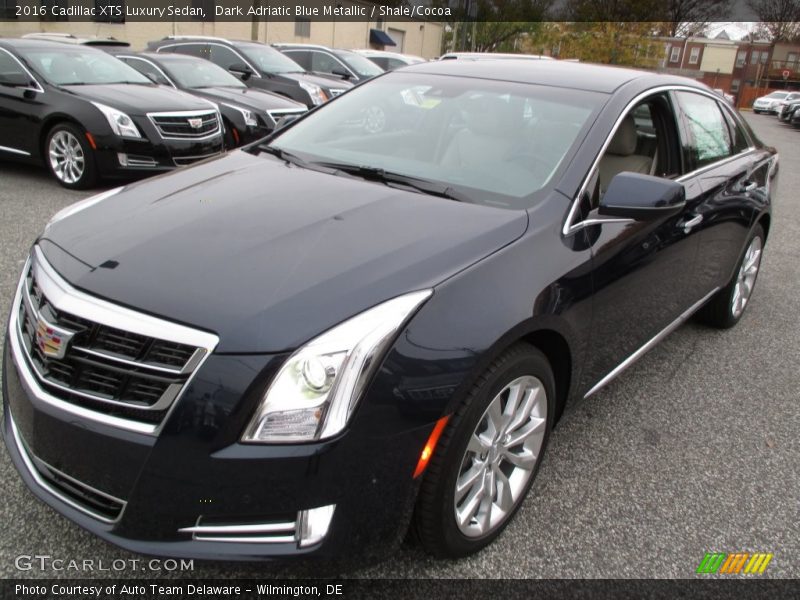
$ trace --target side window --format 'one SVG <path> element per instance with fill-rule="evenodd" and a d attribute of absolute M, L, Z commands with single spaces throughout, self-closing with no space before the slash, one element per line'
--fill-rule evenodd
<path fill-rule="evenodd" d="M 172 84 L 163 74 L 163 73 L 147 61 L 135 58 L 125 57 L 120 59 L 122 60 L 141 73 L 147 76 L 150 80 L 162 85 L 172 86 Z"/>
<path fill-rule="evenodd" d="M 688 169 L 693 170 L 710 164 L 733 154 L 733 142 L 730 131 L 716 100 L 706 96 L 690 92 L 675 92 L 680 108 L 681 118 L 684 124 L 687 137 L 684 141 L 684 148 Z"/>
<path fill-rule="evenodd" d="M 3 51 L 0 51 L 0 85 L 13 83 L 18 84 L 24 80 L 30 79 L 23 69 L 20 66 L 10 55 Z"/>
<path fill-rule="evenodd" d="M 346 70 L 340 62 L 326 53 L 320 52 L 313 52 L 311 59 L 311 70 L 323 73 L 331 73 L 335 70 Z"/>
<path fill-rule="evenodd" d="M 165 51 L 189 55 L 202 58 L 208 58 L 207 48 L 205 44 L 181 44 L 173 46 L 169 46 Z"/>
<path fill-rule="evenodd" d="M 306 70 L 311 70 L 311 59 L 310 55 L 311 53 L 305 50 L 293 50 L 285 52 L 285 55 L 298 64 Z"/>
<path fill-rule="evenodd" d="M 214 44 L 209 44 L 209 50 L 210 54 L 208 57 L 212 62 L 226 70 L 228 70 L 235 64 L 241 64 L 245 61 L 235 52 L 227 47 Z"/>
<path fill-rule="evenodd" d="M 733 147 L 733 153 L 736 154 L 744 151 L 748 149 L 750 144 L 748 139 L 742 127 L 734 117 L 722 107 L 722 112 L 727 122 L 732 135 Z"/>

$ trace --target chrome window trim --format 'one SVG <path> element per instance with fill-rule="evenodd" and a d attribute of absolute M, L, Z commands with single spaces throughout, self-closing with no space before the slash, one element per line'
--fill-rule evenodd
<path fill-rule="evenodd" d="M 584 221 L 574 222 L 576 218 L 580 200 L 599 165 L 600 161 L 624 118 L 633 107 L 647 97 L 664 92 L 685 91 L 704 95 L 718 102 L 719 98 L 715 93 L 693 87 L 673 84 L 655 87 L 640 93 L 628 102 L 617 118 L 611 130 L 593 161 L 591 166 L 583 180 L 579 189 L 572 202 L 562 228 L 562 235 L 568 236 L 585 228 Z M 682 182 L 707 170 L 719 166 L 723 163 L 740 157 L 757 149 L 752 145 L 743 151 L 682 175 L 673 181 Z M 753 140 L 748 137 L 749 144 L 753 144 Z M 610 222 L 606 219 L 601 222 Z M 628 222 L 634 222 L 631 218 Z"/>
<path fill-rule="evenodd" d="M 38 285 L 50 303 L 58 309 L 90 319 L 97 323 L 172 342 L 194 346 L 203 350 L 204 354 L 199 361 L 195 354 L 186 365 L 196 362 L 196 366 L 172 401 L 161 423 L 153 424 L 109 415 L 79 406 L 51 395 L 40 384 L 37 376 L 29 365 L 19 337 L 19 307 L 23 299 L 23 292 L 32 261 L 30 257 L 24 267 L 10 311 L 10 330 L 18 333 L 9 337 L 12 357 L 26 391 L 39 401 L 61 411 L 109 426 L 134 432 L 153 436 L 157 435 L 202 367 L 219 343 L 218 336 L 128 309 L 78 291 L 61 278 L 47 262 L 38 244 L 33 251 L 34 264 L 45 272 L 51 280 L 43 284 L 44 278 L 37 280 Z M 79 393 L 74 390 L 68 390 L 72 393 Z"/>
<path fill-rule="evenodd" d="M 215 107 L 210 109 L 183 111 L 175 111 L 153 112 L 146 113 L 147 118 L 154 127 L 158 135 L 163 139 L 187 141 L 201 141 L 213 138 L 221 135 L 222 129 L 222 121 L 221 114 Z M 180 117 L 207 116 L 211 114 L 215 114 L 217 118 L 217 128 L 213 132 L 197 137 L 184 137 L 167 135 L 162 132 L 154 117 Z"/>
<path fill-rule="evenodd" d="M 687 320 L 711 298 L 720 288 L 716 287 L 682 313 L 671 323 L 640 347 L 600 380 L 585 393 L 584 400 L 598 391 L 609 383 L 629 367 Z"/>
<path fill-rule="evenodd" d="M 137 60 L 148 64 L 158 71 L 167 81 L 173 88 L 178 89 L 178 87 L 166 73 L 159 66 L 148 59 L 137 56 L 131 55 L 125 55 L 119 54 L 116 58 L 125 58 L 131 60 Z"/>
<path fill-rule="evenodd" d="M 16 89 L 19 89 L 33 91 L 40 93 L 45 93 L 44 89 L 37 79 L 33 74 L 30 69 L 27 68 L 24 63 L 6 48 L 0 47 L 0 51 L 5 52 L 9 56 L 26 72 L 33 82 L 35 82 L 37 87 L 36 88 L 28 87 L 22 87 Z"/>
<path fill-rule="evenodd" d="M 9 152 L 9 153 L 16 154 L 24 156 L 30 156 L 32 155 L 28 152 L 14 148 L 0 145 L 0 151 Z"/>
<path fill-rule="evenodd" d="M 11 414 L 9 412 L 9 422 L 17 451 L 29 474 L 40 487 L 59 500 L 80 512 L 108 524 L 113 524 L 119 521 L 127 505 L 127 502 L 99 490 L 65 474 L 37 458 L 29 452 Z M 34 459 L 40 461 L 48 468 L 69 480 L 98 494 L 121 504 L 122 508 L 119 515 L 114 519 L 110 519 L 73 500 L 62 493 L 45 480 L 34 463 Z"/>

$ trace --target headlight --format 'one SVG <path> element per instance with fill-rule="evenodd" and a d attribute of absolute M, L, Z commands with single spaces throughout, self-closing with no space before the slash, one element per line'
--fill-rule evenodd
<path fill-rule="evenodd" d="M 433 293 L 431 289 L 407 294 L 385 302 L 344 322 L 311 341 L 291 355 L 274 378 L 242 438 L 242 442 L 269 443 L 312 441 L 331 437 L 342 431 L 354 409 L 367 382 L 400 328 L 417 308 Z"/>
<path fill-rule="evenodd" d="M 300 81 L 299 84 L 304 90 L 308 92 L 311 97 L 312 101 L 315 105 L 319 105 L 323 103 L 328 99 L 321 87 L 315 84 Z"/>
<path fill-rule="evenodd" d="M 142 137 L 138 129 L 133 121 L 128 115 L 123 112 L 108 106 L 95 102 L 91 103 L 102 112 L 107 119 L 112 131 L 117 135 L 121 137 L 135 138 L 139 139 Z"/>
<path fill-rule="evenodd" d="M 252 111 L 229 104 L 225 103 L 221 103 L 224 105 L 239 112 L 242 116 L 244 120 L 246 126 L 251 127 L 258 127 L 258 121 L 255 115 Z"/>
<path fill-rule="evenodd" d="M 98 194 L 77 202 L 66 207 L 56 213 L 45 226 L 44 233 L 46 234 L 51 225 L 104 200 L 118 193 L 125 188 L 121 186 Z"/>

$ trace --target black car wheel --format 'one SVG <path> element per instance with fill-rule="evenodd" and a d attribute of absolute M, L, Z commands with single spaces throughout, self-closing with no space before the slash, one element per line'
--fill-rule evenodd
<path fill-rule="evenodd" d="M 71 189 L 86 189 L 91 187 L 97 182 L 97 177 L 93 151 L 83 131 L 76 125 L 69 123 L 60 123 L 52 128 L 47 137 L 45 148 L 45 159 L 49 169 L 62 186 Z"/>
<path fill-rule="evenodd" d="M 756 225 L 749 238 L 731 281 L 713 297 L 698 313 L 699 320 L 711 326 L 723 329 L 733 327 L 741 318 L 753 292 L 760 267 L 765 237 L 763 229 L 760 225 Z"/>
<path fill-rule="evenodd" d="M 545 356 L 534 347 L 521 343 L 512 347 L 495 360 L 479 379 L 451 418 L 437 448 L 422 484 L 415 513 L 414 530 L 426 550 L 435 556 L 458 557 L 474 553 L 487 545 L 501 533 L 519 508 L 532 484 L 544 453 L 553 421 L 555 386 L 552 370 Z"/>

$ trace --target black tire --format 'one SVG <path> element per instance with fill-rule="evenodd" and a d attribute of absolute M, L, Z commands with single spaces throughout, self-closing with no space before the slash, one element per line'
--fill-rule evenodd
<path fill-rule="evenodd" d="M 53 177 L 64 187 L 70 189 L 87 189 L 95 186 L 98 179 L 97 170 L 94 151 L 89 143 L 84 130 L 76 124 L 65 122 L 56 124 L 48 133 L 43 148 L 43 157 L 46 165 Z M 79 146 L 82 157 L 82 167 L 80 176 L 74 179 L 59 172 L 53 162 L 50 150 L 55 136 L 71 136 Z"/>
<path fill-rule="evenodd" d="M 461 557 L 477 552 L 493 541 L 511 521 L 524 500 L 536 476 L 547 446 L 553 421 L 555 398 L 555 383 L 552 370 L 545 356 L 535 347 L 518 342 L 495 360 L 480 377 L 452 416 L 439 442 L 424 477 L 416 504 L 411 531 L 427 552 L 437 557 Z M 455 486 L 461 471 L 468 444 L 491 402 L 511 381 L 524 376 L 533 376 L 540 381 L 545 392 L 547 413 L 544 425 L 544 436 L 529 478 L 519 494 L 512 509 L 487 533 L 478 537 L 469 537 L 460 530 L 456 521 Z"/>
<path fill-rule="evenodd" d="M 732 276 L 727 285 L 716 293 L 697 313 L 697 320 L 709 326 L 721 329 L 728 329 L 737 324 L 743 315 L 751 297 L 756 283 L 764 248 L 765 236 L 762 226 L 758 223 L 750 233 Z M 754 278 L 745 304 L 739 313 L 735 314 L 733 308 L 733 302 L 742 265 L 753 242 L 757 237 L 760 241 L 760 252 Z"/>

